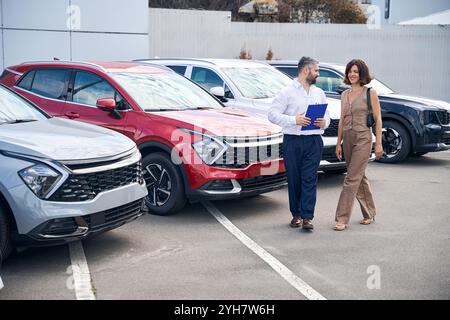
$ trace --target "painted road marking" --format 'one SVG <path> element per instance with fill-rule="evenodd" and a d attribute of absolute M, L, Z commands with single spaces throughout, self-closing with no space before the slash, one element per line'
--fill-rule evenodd
<path fill-rule="evenodd" d="M 69 245 L 70 259 L 71 259 L 74 284 L 74 288 L 76 295 L 77 300 L 96 300 L 96 299 L 92 285 L 91 276 L 81 241 L 70 242 Z"/>
<path fill-rule="evenodd" d="M 311 300 L 326 300 L 326 298 L 324 297 L 296 275 L 279 261 L 245 234 L 239 229 L 217 209 L 214 205 L 207 201 L 203 201 L 202 203 L 209 213 L 214 216 L 219 223 L 220 223 L 239 240 L 263 260 L 292 286 L 308 299 Z"/>

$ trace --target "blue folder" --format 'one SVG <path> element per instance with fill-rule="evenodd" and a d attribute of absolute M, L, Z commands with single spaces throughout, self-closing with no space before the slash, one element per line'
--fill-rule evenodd
<path fill-rule="evenodd" d="M 328 104 L 315 104 L 313 105 L 309 105 L 306 112 L 305 116 L 311 119 L 311 121 L 310 125 L 301 127 L 301 131 L 308 130 L 314 130 L 321 129 L 313 124 L 317 117 L 318 118 L 324 118 L 324 117 L 327 107 Z"/>

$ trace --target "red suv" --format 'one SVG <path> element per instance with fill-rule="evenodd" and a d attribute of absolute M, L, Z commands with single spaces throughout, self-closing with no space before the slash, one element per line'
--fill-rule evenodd
<path fill-rule="evenodd" d="M 266 119 L 235 109 L 224 107 L 218 100 L 196 84 L 165 67 L 131 62 L 107 62 L 97 63 L 51 61 L 26 63 L 6 68 L 0 78 L 0 82 L 27 98 L 52 115 L 95 124 L 121 132 L 135 141 L 143 157 L 144 175 L 149 193 L 147 203 L 151 213 L 165 215 L 181 209 L 187 200 L 191 201 L 234 198 L 259 194 L 281 188 L 286 184 L 285 166 L 282 157 L 282 135 L 279 127 L 269 123 Z"/>

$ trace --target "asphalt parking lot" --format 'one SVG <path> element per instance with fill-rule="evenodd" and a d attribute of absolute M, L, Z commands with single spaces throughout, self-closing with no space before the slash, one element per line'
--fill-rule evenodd
<path fill-rule="evenodd" d="M 450 299 L 450 152 L 440 152 L 409 159 L 403 163 L 393 165 L 370 163 L 368 173 L 374 193 L 378 213 L 376 223 L 366 226 L 357 224 L 361 217 L 359 206 L 355 205 L 349 229 L 342 232 L 333 231 L 335 210 L 344 176 L 319 174 L 318 200 L 313 232 L 306 232 L 288 227 L 289 219 L 287 188 L 253 198 L 191 205 L 178 214 L 167 217 L 147 215 L 120 228 L 83 242 L 82 246 L 92 292 L 91 299 L 273 299 L 300 300 L 314 298 L 315 293 L 326 299 Z M 0 299 L 76 299 L 81 297 L 74 285 L 72 267 L 75 257 L 72 246 L 30 249 L 14 255 L 4 263 L 1 274 L 5 287 L 0 293 Z"/>

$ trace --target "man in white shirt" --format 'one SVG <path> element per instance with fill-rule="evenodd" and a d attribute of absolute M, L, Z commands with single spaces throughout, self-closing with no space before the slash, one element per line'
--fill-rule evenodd
<path fill-rule="evenodd" d="M 280 126 L 284 134 L 283 143 L 283 155 L 287 173 L 289 201 L 290 210 L 293 217 L 290 224 L 293 227 L 301 227 L 310 230 L 314 228 L 312 223 L 316 201 L 317 187 L 317 173 L 320 163 L 323 146 L 322 135 L 330 123 L 330 118 L 327 110 L 323 118 L 317 118 L 314 124 L 318 129 L 301 131 L 302 127 L 310 125 L 311 119 L 305 116 L 306 111 L 309 105 L 327 103 L 326 97 L 323 90 L 314 85 L 319 74 L 319 62 L 309 57 L 301 57 L 298 66 L 298 78 L 294 79 L 292 83 L 280 91 L 274 100 L 268 114 L 268 120 Z"/>

